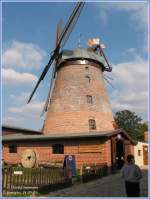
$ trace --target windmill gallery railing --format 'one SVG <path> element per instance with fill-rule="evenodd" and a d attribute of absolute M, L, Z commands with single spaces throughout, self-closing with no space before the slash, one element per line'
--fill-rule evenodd
<path fill-rule="evenodd" d="M 48 188 L 49 190 L 66 186 L 71 184 L 71 180 L 67 174 L 67 172 L 64 173 L 64 169 L 55 167 L 49 168 L 33 168 L 11 167 L 7 167 L 2 169 L 2 187 L 3 195 L 6 195 L 10 193 L 18 193 L 16 192 L 26 193 L 36 191 L 41 191 Z"/>

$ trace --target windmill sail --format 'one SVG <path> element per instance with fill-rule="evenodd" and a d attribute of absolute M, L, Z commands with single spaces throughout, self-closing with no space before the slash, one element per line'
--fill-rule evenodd
<path fill-rule="evenodd" d="M 116 89 L 108 79 L 104 76 L 104 80 L 114 89 Z"/>
<path fill-rule="evenodd" d="M 54 87 L 56 75 L 55 72 L 56 74 L 56 69 L 57 61 L 56 59 L 52 67 L 52 73 L 50 81 L 48 95 L 43 109 L 41 115 L 42 116 L 47 110 L 50 102 L 52 91 Z M 55 46 L 55 48 L 58 44 L 58 40 L 62 32 L 62 21 L 60 20 L 57 25 L 56 33 Z"/>
<path fill-rule="evenodd" d="M 76 23 L 79 16 L 84 5 L 84 2 L 78 2 L 71 15 L 62 32 L 62 34 L 61 34 L 56 47 L 52 53 L 52 54 L 48 63 L 45 67 L 36 85 L 31 94 L 27 103 L 29 103 L 31 100 L 33 96 L 41 81 L 43 80 L 49 69 L 54 60 L 58 58 L 59 54 L 60 47 L 61 49 L 65 44 L 68 39 L 69 36 L 75 24 Z"/>
<path fill-rule="evenodd" d="M 85 2 L 78 2 L 75 8 L 72 13 L 72 14 L 69 18 L 69 19 L 64 28 L 64 30 L 63 30 L 58 42 L 59 44 L 60 42 L 60 47 L 62 48 L 64 46 L 68 39 L 77 21 L 84 6 Z"/>
<path fill-rule="evenodd" d="M 51 80 L 50 81 L 48 94 L 44 107 L 41 114 L 42 117 L 44 113 L 47 112 L 48 107 L 50 102 L 51 96 L 54 86 L 55 81 L 54 76 L 55 67 L 53 64 L 52 73 Z"/>

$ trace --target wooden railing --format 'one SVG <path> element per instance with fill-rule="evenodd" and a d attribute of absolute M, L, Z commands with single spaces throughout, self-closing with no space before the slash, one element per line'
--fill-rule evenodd
<path fill-rule="evenodd" d="M 13 167 L 10 168 L 6 167 L 8 168 L 3 168 L 2 175 L 2 188 L 3 194 L 5 194 L 15 192 L 28 192 L 38 190 L 42 187 L 49 185 L 49 186 L 54 185 L 66 183 L 71 181 L 65 171 L 65 174 L 62 168 L 54 168 L 56 167 L 50 168 L 25 168 L 19 167 L 21 168 Z"/>
<path fill-rule="evenodd" d="M 82 182 L 86 182 L 99 178 L 103 177 L 108 175 L 108 169 L 107 164 L 103 163 L 105 164 L 90 165 L 86 166 L 83 167 L 82 176 Z"/>

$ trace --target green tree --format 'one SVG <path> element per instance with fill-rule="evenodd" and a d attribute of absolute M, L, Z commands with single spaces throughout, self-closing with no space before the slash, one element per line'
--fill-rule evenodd
<path fill-rule="evenodd" d="M 144 130 L 145 132 L 148 128 L 148 127 L 147 123 L 142 123 L 142 118 L 135 114 L 135 112 L 132 112 L 128 110 L 122 110 L 124 111 L 120 111 L 116 112 L 114 117 L 115 121 L 117 124 L 118 128 L 122 128 L 123 129 L 135 140 L 139 141 L 143 141 L 144 139 Z"/>
<path fill-rule="evenodd" d="M 141 135 L 141 140 L 144 141 L 144 132 L 147 131 L 148 131 L 148 122 L 145 122 L 141 124 L 140 130 L 142 137 Z"/>

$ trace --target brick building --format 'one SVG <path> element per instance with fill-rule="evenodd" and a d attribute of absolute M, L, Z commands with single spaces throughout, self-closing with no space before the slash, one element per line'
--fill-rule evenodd
<path fill-rule="evenodd" d="M 15 129 L 11 127 L 8 127 L 10 133 L 11 128 L 13 132 L 9 135 L 3 135 L 3 158 L 5 163 L 10 164 L 17 164 L 21 163 L 21 158 L 22 154 L 25 149 L 32 149 L 36 153 L 37 159 L 38 164 L 53 163 L 60 162 L 64 160 L 64 156 L 70 154 L 75 155 L 76 159 L 77 167 L 81 168 L 82 165 L 87 164 L 94 164 L 107 163 L 108 166 L 111 166 L 116 163 L 117 159 L 118 161 L 120 160 L 116 158 L 122 158 L 126 159 L 127 154 L 133 153 L 133 147 L 134 142 L 130 138 L 124 131 L 120 129 L 112 131 L 102 132 L 93 132 L 73 134 L 48 134 L 44 135 L 43 133 L 39 132 L 34 133 L 30 134 L 27 129 L 25 133 L 20 133 L 21 129 Z M 6 131 L 7 127 L 3 127 Z"/>
<path fill-rule="evenodd" d="M 8 127 L 3 127 L 4 136 L 3 137 L 3 160 L 7 163 L 20 163 L 22 152 L 26 149 L 31 149 L 35 152 L 38 165 L 47 162 L 55 163 L 64 160 L 64 156 L 70 154 L 75 156 L 78 169 L 84 164 L 94 164 L 107 163 L 108 167 L 109 167 L 117 163 L 119 169 L 123 161 L 129 153 L 134 153 L 133 147 L 135 143 L 128 135 L 128 134 L 121 129 L 116 129 L 103 79 L 103 73 L 105 69 L 105 62 L 103 56 L 90 50 L 79 48 L 75 50 L 65 50 L 61 53 L 59 61 L 57 65 L 57 75 L 56 75 L 54 88 L 51 97 L 46 117 L 44 123 L 42 131 L 40 132 L 24 129 Z"/>

